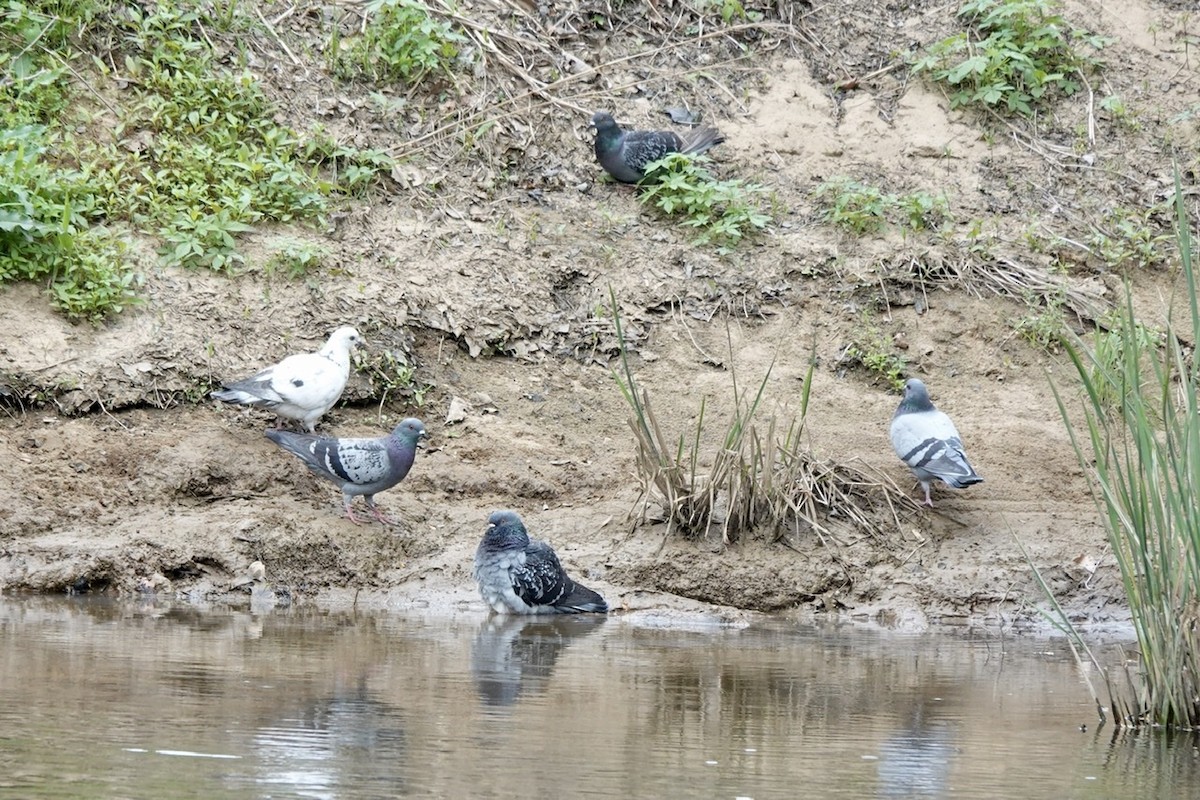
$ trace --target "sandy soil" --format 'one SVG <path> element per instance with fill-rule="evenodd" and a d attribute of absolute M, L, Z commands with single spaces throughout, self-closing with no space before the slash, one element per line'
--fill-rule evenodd
<path fill-rule="evenodd" d="M 980 224 L 991 242 L 987 261 L 1011 260 L 1067 281 L 1079 331 L 1120 295 L 1121 276 L 1054 237 L 1080 241 L 1116 207 L 1143 208 L 1162 199 L 1178 154 L 1189 187 L 1196 178 L 1198 66 L 1183 44 L 1191 18 L 1174 2 L 1068 3 L 1067 15 L 1113 37 L 1103 86 L 1058 105 L 1033 138 L 1000 122 L 951 111 L 945 98 L 898 67 L 839 93 L 831 85 L 887 67 L 894 51 L 947 34 L 953 21 L 942 3 L 855 2 L 813 3 L 799 19 L 809 44 L 776 50 L 748 76 L 688 91 L 729 138 L 714 154 L 719 172 L 769 183 L 781 213 L 770 235 L 725 259 L 688 243 L 687 232 L 640 206 L 631 190 L 599 180 L 584 116 L 548 106 L 545 124 L 503 178 L 471 161 L 418 160 L 405 167 L 440 187 L 402 188 L 351 209 L 331 233 L 298 232 L 335 250 L 334 267 L 316 281 L 291 283 L 253 271 L 236 278 L 159 268 L 144 243 L 148 302 L 99 328 L 71 325 L 49 309 L 40 286 L 14 285 L 0 293 L 0 318 L 20 321 L 0 338 L 0 574 L 2 591 L 174 591 L 197 597 L 226 593 L 255 559 L 296 597 L 395 606 L 478 605 L 469 565 L 487 514 L 498 506 L 518 509 L 534 535 L 551 541 L 570 570 L 624 609 L 841 613 L 912 629 L 939 622 L 1036 623 L 1043 600 L 1020 544 L 1075 618 L 1099 624 L 1124 618 L 1121 590 L 1084 472 L 1076 461 L 1047 379 L 1076 392 L 1066 360 L 1036 349 L 1012 330 L 1026 304 L 971 278 L 971 254 L 933 236 L 845 235 L 822 222 L 811 192 L 831 176 L 848 175 L 891 191 L 945 193 L 961 234 Z M 832 535 L 683 539 L 642 514 L 628 410 L 614 382 L 616 342 L 607 298 L 611 286 L 629 329 L 633 367 L 669 436 L 691 431 L 705 399 L 710 454 L 733 410 L 731 377 L 756 386 L 768 370 L 762 416 L 795 416 L 811 353 L 817 358 L 806 431 L 817 457 L 878 471 L 908 492 L 912 482 L 888 445 L 887 426 L 898 397 L 841 357 L 869 314 L 956 421 L 984 483 L 962 493 L 936 488 L 934 511 L 905 504 L 881 536 L 829 522 Z M 407 481 L 378 499 L 402 524 L 358 526 L 339 518 L 339 495 L 260 435 L 270 417 L 204 401 L 211 386 L 316 345 L 340 323 L 359 326 L 376 357 L 385 352 L 414 363 L 421 393 L 390 391 L 360 372 L 321 429 L 341 435 L 377 435 L 408 414 L 423 418 L 432 435 Z M 675 104 L 667 86 L 609 102 L 620 120 L 641 127 L 664 124 L 658 109 Z M 325 112 L 327 125 L 382 148 L 404 142 L 400 126 L 362 124 L 361 107 Z M 326 84 L 289 75 L 264 77 L 287 112 L 306 120 Z M 1164 315 L 1176 275 L 1153 268 L 1130 274 L 1139 306 L 1151 321 Z M 1111 119 L 1094 104 L 1105 95 L 1120 94 L 1138 124 Z M 262 229 L 245 242 L 250 266 L 285 232 Z M 578 42 L 592 64 L 614 54 L 596 39 Z M 468 404 L 464 420 L 444 422 L 453 397 Z"/>

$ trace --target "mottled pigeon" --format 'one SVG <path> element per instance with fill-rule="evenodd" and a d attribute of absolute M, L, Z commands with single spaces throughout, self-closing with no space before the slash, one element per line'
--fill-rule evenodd
<path fill-rule="evenodd" d="M 475 556 L 474 573 L 485 603 L 497 613 L 536 614 L 566 614 L 586 612 L 606 613 L 609 607 L 599 594 L 575 582 L 567 576 L 552 548 L 544 542 L 531 540 L 520 517 L 512 511 L 496 511 L 491 515 Z"/>
<path fill-rule="evenodd" d="M 314 431 L 316 421 L 332 407 L 340 397 L 348 380 L 351 350 L 363 340 L 354 327 L 344 326 L 334 331 L 319 352 L 292 355 L 275 365 L 266 368 L 250 378 L 225 384 L 222 390 L 213 392 L 211 396 L 224 402 L 253 406 L 270 410 L 280 417 L 298 420 L 310 434 Z"/>
<path fill-rule="evenodd" d="M 948 416 L 933 405 L 923 382 L 917 379 L 910 379 L 905 383 L 904 395 L 893 417 L 890 428 L 891 442 L 896 453 L 912 471 L 924 489 L 925 505 L 933 506 L 930 495 L 930 483 L 937 478 L 953 488 L 963 488 L 983 481 L 968 462 L 959 433 Z"/>
<path fill-rule="evenodd" d="M 715 128 L 705 127 L 690 130 L 681 135 L 671 131 L 625 131 L 618 126 L 611 114 L 601 111 L 593 115 L 591 125 L 596 128 L 595 149 L 596 157 L 606 172 L 617 180 L 626 183 L 636 183 L 644 177 L 646 166 L 674 152 L 697 155 L 724 141 L 723 135 Z"/>
<path fill-rule="evenodd" d="M 373 495 L 391 488 L 405 478 L 413 464 L 418 440 L 427 434 L 422 422 L 414 418 L 406 418 L 388 436 L 377 438 L 335 438 L 268 429 L 266 436 L 278 445 L 298 456 L 313 473 L 338 485 L 343 493 L 345 516 L 357 525 L 360 521 L 353 514 L 351 504 L 354 496 L 363 495 L 368 509 L 375 518 L 385 524 L 394 524 L 375 504 Z"/>

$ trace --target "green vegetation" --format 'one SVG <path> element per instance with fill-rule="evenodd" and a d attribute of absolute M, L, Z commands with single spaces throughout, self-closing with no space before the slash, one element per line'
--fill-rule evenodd
<path fill-rule="evenodd" d="M 229 3 L 213 7 L 166 1 L 149 6 L 117 5 L 104 0 L 61 0 L 49 4 L 12 0 L 0 14 L 0 214 L 0 280 L 46 280 L 53 303 L 71 318 L 97 321 L 135 301 L 139 279 L 122 243 L 125 226 L 158 233 L 164 263 L 230 272 L 241 263 L 236 237 L 261 221 L 296 222 L 321 220 L 338 194 L 362 194 L 392 162 L 382 154 L 340 147 L 318 129 L 304 136 L 274 121 L 276 110 L 250 71 L 219 66 L 212 39 L 215 33 L 252 25 Z M 115 80 L 128 86 L 116 108 L 88 86 Z M 246 51 L 221 49 L 221 57 L 245 58 Z"/>
<path fill-rule="evenodd" d="M 328 249 L 319 245 L 296 239 L 286 239 L 267 261 L 263 270 L 269 275 L 281 273 L 290 280 L 297 280 L 319 269 L 329 254 Z"/>
<path fill-rule="evenodd" d="M 420 408 L 423 404 L 425 395 L 433 386 L 417 380 L 415 367 L 411 365 L 404 352 L 395 352 L 386 349 L 374 350 L 369 352 L 357 351 L 354 356 L 354 364 L 356 372 L 366 377 L 371 383 L 372 393 L 380 396 L 380 406 L 381 410 L 389 395 L 397 394 L 404 398 L 410 405 Z"/>
<path fill-rule="evenodd" d="M 1200 341 L 1200 304 L 1191 237 L 1182 191 L 1176 177 L 1177 240 L 1187 293 L 1183 298 L 1188 320 L 1169 319 L 1163 337 L 1149 336 L 1136 318 L 1129 294 L 1107 342 L 1090 348 L 1078 340 L 1066 347 L 1088 396 L 1083 412 L 1088 437 L 1083 443 L 1071 436 L 1081 465 L 1093 478 L 1107 526 L 1111 548 L 1120 570 L 1138 638 L 1141 661 L 1120 680 L 1107 680 L 1117 725 L 1200 728 L 1200 551 L 1200 398 L 1200 362 L 1185 342 Z M 1056 389 L 1060 412 L 1069 423 L 1067 405 Z M 1114 336 L 1120 358 L 1104 354 L 1114 346 Z"/>
<path fill-rule="evenodd" d="M 968 0 L 959 7 L 957 15 L 967 26 L 967 30 L 930 45 L 925 55 L 912 61 L 913 71 L 927 73 L 933 80 L 948 89 L 952 107 L 975 105 L 1001 109 L 1030 117 L 1038 104 L 1056 91 L 1069 96 L 1080 88 L 1080 74 L 1099 68 L 1099 61 L 1088 51 L 1101 49 L 1108 41 L 1071 24 L 1057 12 L 1061 4 L 1055 0 Z"/>
<path fill-rule="evenodd" d="M 938 228 L 945 220 L 949 212 L 948 202 L 944 195 L 936 196 L 920 191 L 904 195 L 887 194 L 878 188 L 860 183 L 847 177 L 837 177 L 818 186 L 814 197 L 824 209 L 824 220 L 858 235 L 880 231 L 890 223 L 904 229 L 916 231 Z"/>
<path fill-rule="evenodd" d="M 908 371 L 908 364 L 905 358 L 896 352 L 887 337 L 872 321 L 868 316 L 864 315 L 862 322 L 857 328 L 858 334 L 852 343 L 845 349 L 843 358 L 861 366 L 874 375 L 884 380 L 891 391 L 902 392 Z"/>
<path fill-rule="evenodd" d="M 1065 296 L 1060 292 L 1055 294 L 1038 297 L 1030 295 L 1025 299 L 1031 311 L 1013 322 L 1014 330 L 1033 346 L 1050 353 L 1057 353 L 1068 330 L 1063 317 L 1063 310 L 1066 300 Z"/>
<path fill-rule="evenodd" d="M 683 216 L 682 224 L 696 229 L 699 233 L 696 244 L 713 244 L 723 253 L 729 252 L 744 238 L 765 228 L 772 218 L 753 199 L 765 193 L 764 187 L 739 180 L 718 181 L 701 165 L 708 160 L 703 156 L 695 157 L 673 152 L 661 160 L 648 164 L 640 198 L 642 204 L 651 204 L 669 216 Z"/>
<path fill-rule="evenodd" d="M 1107 214 L 1105 228 L 1096 227 L 1089 241 L 1092 251 L 1113 268 L 1145 268 L 1160 265 L 1171 256 L 1173 248 L 1173 237 L 1165 233 L 1159 233 L 1154 218 L 1163 212 L 1161 207 L 1133 210 L 1117 206 Z"/>
<path fill-rule="evenodd" d="M 439 72 L 448 75 L 465 37 L 446 22 L 432 16 L 427 6 L 417 0 L 373 0 L 366 5 L 367 23 L 363 33 L 345 42 L 335 35 L 330 44 L 331 61 L 334 72 L 342 78 L 365 77 L 373 81 L 398 81 L 408 84 L 418 83 L 431 73 Z"/>

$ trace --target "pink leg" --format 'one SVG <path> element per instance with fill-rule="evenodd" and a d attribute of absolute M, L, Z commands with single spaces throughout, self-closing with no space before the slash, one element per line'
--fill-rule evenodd
<path fill-rule="evenodd" d="M 349 498 L 344 503 L 344 517 L 350 520 L 353 524 L 358 525 L 363 524 L 363 521 L 355 516 L 352 510 L 351 504 Z"/>
<path fill-rule="evenodd" d="M 925 498 L 924 505 L 933 508 L 933 504 L 931 498 L 930 484 L 922 483 L 922 487 L 924 490 Z"/>
<path fill-rule="evenodd" d="M 377 521 L 385 525 L 394 525 L 398 524 L 395 520 L 385 515 L 379 507 L 375 503 L 371 502 L 367 504 L 370 511 Z"/>

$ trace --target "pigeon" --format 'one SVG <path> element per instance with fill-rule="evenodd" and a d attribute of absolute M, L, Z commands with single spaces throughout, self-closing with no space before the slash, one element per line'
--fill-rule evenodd
<path fill-rule="evenodd" d="M 567 576 L 554 551 L 547 543 L 530 539 L 521 518 L 514 511 L 496 511 L 490 515 L 483 537 L 477 549 L 474 562 L 474 575 L 485 603 L 497 613 L 534 614 L 570 614 L 587 612 L 606 613 L 609 606 L 599 594 L 577 583 Z"/>
<path fill-rule="evenodd" d="M 224 402 L 253 406 L 270 410 L 280 417 L 299 421 L 307 432 L 313 433 L 316 421 L 332 407 L 340 397 L 349 377 L 350 353 L 363 339 L 354 327 L 343 326 L 333 332 L 324 346 L 317 353 L 295 354 L 247 379 L 224 384 L 222 390 L 212 392 L 211 397 Z"/>
<path fill-rule="evenodd" d="M 590 125 L 596 128 L 595 149 L 596 157 L 606 172 L 617 180 L 626 183 L 637 183 L 643 179 L 647 165 L 675 152 L 697 155 L 724 141 L 724 136 L 713 127 L 696 128 L 685 132 L 682 136 L 672 131 L 623 131 L 609 113 L 601 111 L 594 114 Z"/>
<path fill-rule="evenodd" d="M 924 489 L 925 505 L 933 506 L 930 494 L 930 485 L 937 478 L 953 488 L 963 488 L 983 481 L 968 462 L 959 433 L 948 416 L 933 405 L 923 382 L 918 379 L 909 379 L 905 384 L 904 395 L 893 417 L 890 428 L 891 442 L 896 453 L 914 474 Z"/>
<path fill-rule="evenodd" d="M 377 438 L 337 438 L 275 430 L 266 430 L 266 436 L 278 445 L 298 456 L 313 473 L 340 486 L 343 495 L 345 515 L 352 523 L 359 524 L 351 508 L 353 496 L 364 495 L 368 511 L 383 524 L 396 524 L 385 516 L 374 502 L 374 495 L 391 488 L 405 478 L 413 465 L 418 440 L 427 434 L 421 420 L 406 417 L 388 436 Z"/>

